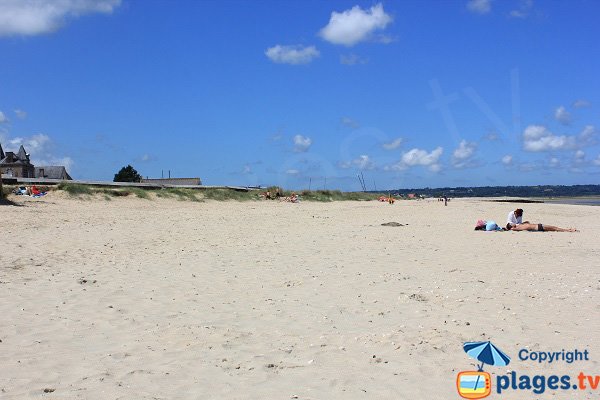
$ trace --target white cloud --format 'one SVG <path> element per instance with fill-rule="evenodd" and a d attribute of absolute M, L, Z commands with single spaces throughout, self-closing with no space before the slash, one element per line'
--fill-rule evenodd
<path fill-rule="evenodd" d="M 521 0 L 520 3 L 519 8 L 517 9 L 512 10 L 509 15 L 512 17 L 517 18 L 525 18 L 530 14 L 531 10 L 533 7 L 533 0 Z"/>
<path fill-rule="evenodd" d="M 441 166 L 438 161 L 443 152 L 443 147 L 437 147 L 429 153 L 426 151 L 421 149 L 415 148 L 407 152 L 403 153 L 399 162 L 391 166 L 384 168 L 386 170 L 404 170 L 411 167 L 420 166 L 426 167 L 433 172 L 438 172 L 441 170 Z"/>
<path fill-rule="evenodd" d="M 585 152 L 581 150 L 577 150 L 574 155 L 575 162 L 578 163 L 582 163 L 585 159 Z"/>
<path fill-rule="evenodd" d="M 491 0 L 469 0 L 467 4 L 467 9 L 472 12 L 480 14 L 485 14 L 490 12 L 491 10 Z"/>
<path fill-rule="evenodd" d="M 18 148 L 22 145 L 24 146 L 25 150 L 33 155 L 46 153 L 50 151 L 51 141 L 49 136 L 44 134 L 38 134 L 32 136 L 28 138 L 16 137 L 8 141 L 9 145 L 8 147 L 9 151 L 18 151 Z"/>
<path fill-rule="evenodd" d="M 351 9 L 339 13 L 335 11 L 331 13 L 330 21 L 325 27 L 320 30 L 319 35 L 325 40 L 331 43 L 350 47 L 362 41 L 370 39 L 374 31 L 385 29 L 393 20 L 391 16 L 385 13 L 382 3 L 380 3 L 367 10 L 363 10 L 359 6 L 355 6 Z"/>
<path fill-rule="evenodd" d="M 368 59 L 359 56 L 355 54 L 350 54 L 346 55 L 340 55 L 340 63 L 344 65 L 348 65 L 350 66 L 360 64 L 366 64 L 368 63 Z"/>
<path fill-rule="evenodd" d="M 498 134 L 494 132 L 491 132 L 484 136 L 484 139 L 492 142 L 494 141 L 498 141 L 500 138 Z"/>
<path fill-rule="evenodd" d="M 340 167 L 346 169 L 353 167 L 355 167 L 361 170 L 369 170 L 374 168 L 374 164 L 373 162 L 368 155 L 360 155 L 359 157 L 349 162 L 344 162 L 340 164 Z"/>
<path fill-rule="evenodd" d="M 288 169 L 287 171 L 286 169 L 286 174 L 291 175 L 295 175 L 299 174 L 299 170 L 295 169 Z"/>
<path fill-rule="evenodd" d="M 475 151 L 477 147 L 477 144 L 473 142 L 467 142 L 466 140 L 462 140 L 459 145 L 459 147 L 454 150 L 452 160 L 453 165 L 458 168 L 466 166 L 466 162 L 473 156 Z"/>
<path fill-rule="evenodd" d="M 1 110 L 0 113 L 0 123 L 5 123 L 9 122 L 8 118 L 5 115 Z"/>
<path fill-rule="evenodd" d="M 276 45 L 266 50 L 265 55 L 275 63 L 291 64 L 294 65 L 307 64 L 320 55 L 319 51 L 313 46 L 303 47 L 305 46 L 288 46 Z"/>
<path fill-rule="evenodd" d="M 566 109 L 564 106 L 560 106 L 555 110 L 555 114 L 554 115 L 556 120 L 562 124 L 565 125 L 569 125 L 571 122 L 571 115 Z"/>
<path fill-rule="evenodd" d="M 573 107 L 576 108 L 581 108 L 590 107 L 591 105 L 592 104 L 588 101 L 583 99 L 578 99 L 573 103 Z"/>
<path fill-rule="evenodd" d="M 293 139 L 294 145 L 294 151 L 297 152 L 305 152 L 309 149 L 312 144 L 312 139 L 309 139 L 311 138 L 300 135 L 295 135 Z"/>
<path fill-rule="evenodd" d="M 402 163 L 408 166 L 417 166 L 415 165 L 429 166 L 437 163 L 443 151 L 443 147 L 438 147 L 428 154 L 425 150 L 415 148 L 403 154 L 401 159 Z"/>
<path fill-rule="evenodd" d="M 600 166 L 600 153 L 594 161 L 593 159 L 593 164 L 597 166 Z"/>
<path fill-rule="evenodd" d="M 27 112 L 24 111 L 19 109 L 14 110 L 14 112 L 17 117 L 18 118 L 22 120 L 27 118 Z"/>
<path fill-rule="evenodd" d="M 537 125 L 530 125 L 525 130 L 523 134 L 524 144 L 524 148 L 526 151 L 537 152 L 557 150 L 567 150 L 575 148 L 577 144 L 576 136 L 556 135 L 543 126 Z"/>
<path fill-rule="evenodd" d="M 251 166 L 247 164 L 243 166 L 242 174 L 251 174 L 252 172 Z"/>
<path fill-rule="evenodd" d="M 596 134 L 597 132 L 594 126 L 592 125 L 586 125 L 580 134 L 581 139 L 584 141 L 588 141 L 592 139 Z"/>
<path fill-rule="evenodd" d="M 68 172 L 72 172 L 71 171 L 75 163 L 70 157 L 53 157 L 42 159 L 37 159 L 32 154 L 31 161 L 35 166 L 64 166 Z"/>
<path fill-rule="evenodd" d="M 7 151 L 17 152 L 20 146 L 22 145 L 27 153 L 30 154 L 31 163 L 37 166 L 49 166 L 64 165 L 69 172 L 75 163 L 71 157 L 65 156 L 59 156 L 54 153 L 54 146 L 50 136 L 43 134 L 37 134 L 30 137 L 17 137 L 7 140 L 4 150 Z"/>
<path fill-rule="evenodd" d="M 555 168 L 559 167 L 560 165 L 561 164 L 559 159 L 555 157 L 552 157 L 549 162 L 549 166 Z"/>
<path fill-rule="evenodd" d="M 504 165 L 512 165 L 513 161 L 513 156 L 511 155 L 504 155 L 501 160 Z"/>
<path fill-rule="evenodd" d="M 348 117 L 342 117 L 341 120 L 342 125 L 343 125 L 350 128 L 355 129 L 359 128 L 360 126 L 359 122 Z"/>
<path fill-rule="evenodd" d="M 120 5 L 121 0 L 2 0 L 0 3 L 0 36 L 21 35 L 34 35 L 47 33 L 55 31 L 62 26 L 67 18 L 75 18 L 86 14 L 97 13 L 102 13 L 107 14 L 112 13 L 114 9 Z"/>
<path fill-rule="evenodd" d="M 392 141 L 387 143 L 385 143 L 381 146 L 386 150 L 392 150 L 396 149 L 400 147 L 403 141 L 403 139 L 401 138 L 397 138 Z"/>

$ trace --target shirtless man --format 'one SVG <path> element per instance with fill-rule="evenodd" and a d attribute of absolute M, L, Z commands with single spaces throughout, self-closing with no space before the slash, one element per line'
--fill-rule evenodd
<path fill-rule="evenodd" d="M 562 228 L 550 225 L 536 224 L 526 222 L 517 225 L 513 227 L 509 227 L 509 224 L 507 224 L 507 229 L 514 231 L 538 231 L 542 232 L 546 231 L 557 232 L 577 232 L 577 229 L 573 228 Z"/>

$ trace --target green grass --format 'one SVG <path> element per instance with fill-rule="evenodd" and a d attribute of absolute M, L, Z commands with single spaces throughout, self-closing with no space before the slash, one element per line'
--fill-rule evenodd
<path fill-rule="evenodd" d="M 57 188 L 66 192 L 70 195 L 76 197 L 84 195 L 92 195 L 93 193 L 92 188 L 89 186 L 80 184 L 64 183 L 60 183 Z"/>
<path fill-rule="evenodd" d="M 200 202 L 205 200 L 226 201 L 256 201 L 261 199 L 261 193 L 268 191 L 274 196 L 278 188 L 273 186 L 263 190 L 253 190 L 247 191 L 231 189 L 212 188 L 194 189 L 175 188 L 153 189 L 146 189 L 134 187 L 122 187 L 118 188 L 104 187 L 94 187 L 80 184 L 62 183 L 58 185 L 58 190 L 63 190 L 73 196 L 91 196 L 97 194 L 103 196 L 106 201 L 113 197 L 123 197 L 134 195 L 139 198 L 151 200 L 153 195 L 159 198 L 172 198 L 183 201 L 193 201 Z M 318 190 L 310 191 L 306 190 L 293 192 L 289 190 L 281 190 L 281 196 L 288 197 L 293 193 L 297 194 L 301 201 L 328 202 L 337 201 L 368 201 L 377 200 L 381 193 L 345 192 L 337 190 Z"/>
<path fill-rule="evenodd" d="M 201 191 L 203 198 L 207 199 L 220 201 L 229 200 L 243 201 L 258 200 L 258 192 L 254 191 L 240 191 L 232 189 L 225 189 L 209 188 Z"/>
<path fill-rule="evenodd" d="M 375 200 L 381 195 L 379 194 L 356 192 L 342 192 L 338 190 L 318 190 L 314 191 L 304 191 L 300 192 L 300 199 L 306 201 L 326 202 L 337 201 L 368 201 Z"/>
<path fill-rule="evenodd" d="M 176 198 L 181 201 L 193 201 L 198 202 L 202 200 L 197 197 L 198 190 L 190 189 L 166 188 L 164 189 L 160 189 L 155 191 L 156 196 L 160 198 Z"/>

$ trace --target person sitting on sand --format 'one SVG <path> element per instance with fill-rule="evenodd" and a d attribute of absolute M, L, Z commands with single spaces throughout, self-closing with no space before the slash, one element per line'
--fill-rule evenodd
<path fill-rule="evenodd" d="M 507 230 L 518 231 L 535 231 L 542 232 L 546 231 L 557 232 L 577 232 L 577 229 L 573 228 L 562 228 L 554 226 L 541 224 L 541 223 L 536 224 L 534 223 L 525 222 L 509 228 L 507 224 Z"/>
<path fill-rule="evenodd" d="M 498 226 L 496 222 L 492 220 L 478 220 L 475 227 L 475 230 L 494 231 L 503 231 L 504 229 Z"/>
<path fill-rule="evenodd" d="M 523 214 L 523 209 L 519 208 L 515 210 L 510 212 L 507 217 L 507 223 L 506 228 L 509 229 L 523 223 L 529 223 L 529 221 L 522 222 L 522 218 Z"/>

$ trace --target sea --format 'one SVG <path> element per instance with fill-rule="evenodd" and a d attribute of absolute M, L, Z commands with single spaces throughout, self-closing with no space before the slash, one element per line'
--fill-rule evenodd
<path fill-rule="evenodd" d="M 543 199 L 544 203 L 559 204 L 584 205 L 591 206 L 600 206 L 600 197 L 580 197 L 578 198 L 561 198 Z"/>

